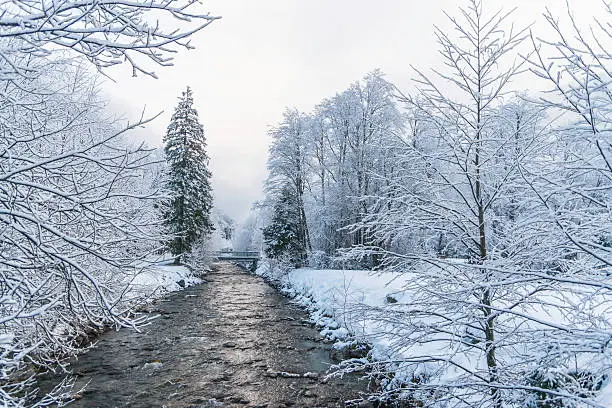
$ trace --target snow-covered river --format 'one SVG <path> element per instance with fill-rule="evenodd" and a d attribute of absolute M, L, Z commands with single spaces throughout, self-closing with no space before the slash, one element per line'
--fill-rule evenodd
<path fill-rule="evenodd" d="M 325 382 L 322 377 L 330 363 L 329 349 L 315 329 L 308 323 L 306 314 L 290 303 L 262 280 L 229 263 L 223 263 L 205 277 L 205 283 L 171 294 L 154 306 L 152 312 L 161 315 L 140 333 L 125 329 L 104 334 L 95 347 L 73 364 L 74 372 L 78 375 L 77 388 L 90 383 L 71 407 L 215 407 L 219 406 L 280 407 L 287 406 L 310 407 L 343 407 L 345 400 L 356 398 L 366 385 L 351 377 Z M 57 378 L 44 380 L 43 388 L 49 387 Z"/>

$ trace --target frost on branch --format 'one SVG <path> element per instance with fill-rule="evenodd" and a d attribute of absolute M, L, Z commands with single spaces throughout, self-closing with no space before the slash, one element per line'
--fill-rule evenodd
<path fill-rule="evenodd" d="M 354 305 L 366 321 L 364 338 L 380 346 L 373 349 L 372 359 L 354 359 L 341 366 L 338 374 L 367 368 L 380 388 L 373 398 L 394 403 L 398 398 L 414 406 L 455 407 L 566 407 L 601 406 L 602 392 L 612 375 L 612 361 L 611 198 L 609 158 L 609 63 L 601 48 L 593 56 L 579 37 L 580 46 L 553 45 L 570 58 L 551 65 L 547 60 L 538 67 L 538 50 L 530 49 L 528 29 L 517 29 L 508 20 L 512 13 L 485 9 L 486 2 L 468 0 L 456 17 L 449 15 L 450 29 L 436 29 L 443 67 L 429 71 L 415 69 L 416 91 L 405 96 L 375 72 L 343 92 L 323 101 L 303 122 L 307 128 L 293 133 L 270 151 L 271 177 L 299 175 L 305 187 L 301 199 L 312 246 L 311 265 L 373 268 L 372 277 L 401 286 L 393 292 L 402 301 Z M 542 76 L 550 74 L 553 93 L 518 94 L 511 86 L 530 74 L 529 67 Z M 318 271 L 323 283 L 332 282 L 337 270 Z M 292 237 L 273 229 L 288 248 Z M 291 164 L 301 172 L 283 170 L 282 163 Z M 402 114 L 392 94 L 399 92 Z M 587 67 L 580 64 L 600 59 Z"/>
<path fill-rule="evenodd" d="M 174 53 L 180 48 L 192 48 L 189 39 L 191 35 L 207 26 L 219 17 L 212 16 L 200 9 L 199 1 L 191 0 L 1 0 L 0 8 L 0 78 L 4 79 L 31 75 L 32 71 L 28 64 L 28 56 L 48 56 L 59 51 L 68 49 L 85 57 L 100 70 L 104 68 L 127 62 L 131 67 L 134 75 L 141 74 L 156 76 L 149 65 L 171 65 Z"/>
<path fill-rule="evenodd" d="M 104 326 L 135 326 L 142 322 L 132 317 L 133 304 L 142 301 L 142 294 L 130 290 L 132 280 L 148 263 L 148 255 L 156 250 L 161 241 L 159 221 L 153 203 L 161 197 L 153 184 L 158 175 L 153 151 L 129 142 L 127 135 L 131 129 L 145 125 L 150 119 L 141 118 L 136 124 L 122 124 L 106 112 L 104 104 L 96 94 L 96 79 L 88 73 L 89 65 L 101 70 L 127 61 L 133 72 L 154 76 L 150 65 L 170 66 L 174 52 L 181 48 L 191 48 L 188 37 L 217 19 L 199 10 L 197 0 L 0 0 L 0 376 L 0 406 L 53 406 L 71 389 L 69 380 L 47 395 L 35 395 L 33 369 L 65 370 L 65 358 L 74 355 L 89 335 Z"/>
<path fill-rule="evenodd" d="M 150 186 L 151 168 L 151 152 L 141 146 L 132 146 L 123 136 L 133 125 L 122 127 L 104 111 L 104 105 L 92 90 L 96 83 L 81 71 L 59 63 L 56 70 L 48 70 L 33 80 L 12 81 L 6 85 L 0 117 L 0 333 L 5 340 L 3 357 L 5 405 L 22 392 L 13 393 L 16 378 L 27 378 L 29 371 L 22 371 L 33 365 L 52 370 L 80 346 L 88 331 L 98 329 L 104 325 L 131 326 L 137 323 L 129 318 L 130 299 L 123 299 L 123 292 L 139 268 L 144 257 L 158 246 L 158 224 L 151 202 L 158 196 Z"/>

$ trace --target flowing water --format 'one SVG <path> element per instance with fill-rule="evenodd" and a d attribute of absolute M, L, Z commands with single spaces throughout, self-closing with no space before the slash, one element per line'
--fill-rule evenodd
<path fill-rule="evenodd" d="M 72 368 L 78 377 L 77 388 L 90 383 L 69 407 L 335 407 L 345 407 L 344 401 L 357 398 L 366 387 L 353 376 L 325 381 L 323 377 L 330 364 L 329 353 L 330 346 L 323 343 L 320 334 L 307 322 L 307 315 L 259 278 L 230 263 L 220 263 L 205 278 L 205 283 L 169 295 L 155 304 L 150 311 L 160 316 L 139 332 L 127 329 L 104 333 L 93 348 L 73 363 Z M 57 382 L 58 378 L 48 377 L 40 381 L 43 389 Z"/>

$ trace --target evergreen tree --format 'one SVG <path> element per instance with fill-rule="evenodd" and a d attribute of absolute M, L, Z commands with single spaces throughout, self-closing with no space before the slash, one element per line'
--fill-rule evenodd
<path fill-rule="evenodd" d="M 309 231 L 305 211 L 304 194 L 306 190 L 307 172 L 307 160 L 309 152 L 309 117 L 295 109 L 286 109 L 283 115 L 283 119 L 279 126 L 271 130 L 269 134 L 272 138 L 268 168 L 270 172 L 265 188 L 268 196 L 267 204 L 271 207 L 274 215 L 271 223 L 264 231 L 264 240 L 267 246 L 266 252 L 270 258 L 288 257 L 291 263 L 298 266 L 304 263 L 311 248 Z"/>
<path fill-rule="evenodd" d="M 279 193 L 279 197 L 275 200 L 272 219 L 269 225 L 263 229 L 263 235 L 266 255 L 272 259 L 286 258 L 296 267 L 302 266 L 307 254 L 305 238 L 305 231 L 302 225 L 300 213 L 298 209 L 296 193 L 295 195 L 288 186 L 284 186 Z"/>
<path fill-rule="evenodd" d="M 172 237 L 166 244 L 171 253 L 176 256 L 176 263 L 180 262 L 180 255 L 190 250 L 197 239 L 210 234 L 213 229 L 210 213 L 212 206 L 212 190 L 210 184 L 211 173 L 208 168 L 209 159 L 206 153 L 206 142 L 203 127 L 199 122 L 197 112 L 193 107 L 193 98 L 191 88 L 187 87 L 180 98 L 164 138 L 165 145 L 164 149 L 168 168 L 166 187 L 171 196 L 164 210 L 164 221 L 167 228 Z"/>

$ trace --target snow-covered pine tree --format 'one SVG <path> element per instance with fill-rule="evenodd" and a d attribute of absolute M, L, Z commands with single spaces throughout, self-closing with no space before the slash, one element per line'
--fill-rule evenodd
<path fill-rule="evenodd" d="M 269 134 L 272 138 L 268 162 L 269 176 L 266 182 L 267 201 L 274 214 L 272 224 L 264 230 L 264 239 L 266 243 L 268 256 L 278 258 L 283 254 L 288 255 L 291 263 L 299 267 L 307 260 L 307 254 L 311 249 L 310 237 L 306 215 L 304 198 L 307 186 L 308 169 L 306 164 L 309 153 L 309 141 L 310 117 L 295 109 L 286 109 L 283 115 L 283 119 L 278 127 L 271 130 Z M 282 223 L 290 223 L 286 230 Z M 291 243 L 285 240 L 296 240 Z M 273 234 L 281 234 L 276 238 Z M 280 244 L 274 241 L 279 240 Z"/>
<path fill-rule="evenodd" d="M 297 195 L 292 191 L 291 186 L 287 185 L 282 187 L 275 200 L 273 211 L 272 219 L 269 225 L 262 230 L 266 254 L 269 258 L 286 260 L 296 267 L 302 266 L 307 256 L 306 238 L 305 237 L 306 232 L 303 226 L 302 218 L 299 209 Z"/>
<path fill-rule="evenodd" d="M 206 152 L 206 140 L 204 134 L 203 126 L 199 123 L 197 111 L 193 107 L 193 100 L 192 91 L 188 86 L 180 98 L 164 138 L 164 148 L 166 160 L 168 164 L 166 187 L 171 197 L 164 208 L 164 221 L 168 231 L 172 236 L 167 242 L 167 247 L 175 257 L 176 264 L 180 262 L 181 255 L 190 250 L 195 241 L 200 237 L 208 235 L 213 229 L 210 213 L 212 206 L 212 191 L 210 183 L 211 173 L 208 168 L 209 159 Z"/>

